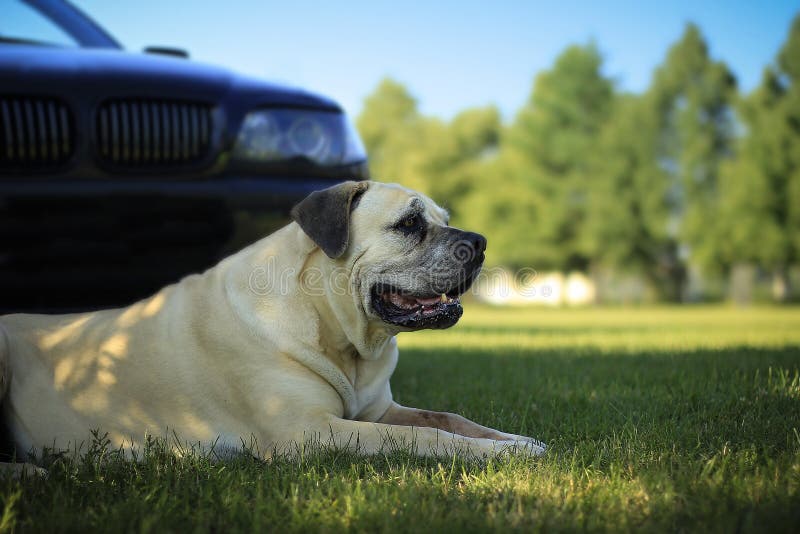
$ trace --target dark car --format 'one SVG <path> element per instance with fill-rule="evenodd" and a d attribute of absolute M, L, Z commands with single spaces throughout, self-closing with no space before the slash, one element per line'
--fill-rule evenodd
<path fill-rule="evenodd" d="M 337 103 L 322 96 L 191 61 L 179 50 L 159 48 L 143 53 L 125 53 L 114 39 L 71 4 L 54 0 L 0 1 L 0 312 L 29 310 L 62 311 L 128 304 L 191 272 L 201 271 L 225 256 L 286 224 L 290 207 L 308 193 L 346 179 L 368 178 L 366 157 L 358 135 Z"/>

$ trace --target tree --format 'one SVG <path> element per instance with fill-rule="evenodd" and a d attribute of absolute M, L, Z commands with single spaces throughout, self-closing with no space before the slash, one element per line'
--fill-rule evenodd
<path fill-rule="evenodd" d="M 463 211 L 463 202 L 467 195 L 476 188 L 485 187 L 484 180 L 494 181 L 491 176 L 486 174 L 486 163 L 495 157 L 498 149 L 501 127 L 499 112 L 494 106 L 468 109 L 458 114 L 445 128 L 442 141 L 436 143 L 436 150 L 430 150 L 430 156 L 424 170 L 429 178 L 429 193 L 449 209 L 454 220 L 461 223 L 463 215 L 469 215 Z"/>
<path fill-rule="evenodd" d="M 386 145 L 391 142 L 391 136 L 398 126 L 404 125 L 409 126 L 414 124 L 419 118 L 416 99 L 411 95 L 403 85 L 389 78 L 384 78 L 379 84 L 374 92 L 366 98 L 363 110 L 357 121 L 357 125 L 362 138 L 369 151 L 373 161 L 379 163 L 384 154 Z"/>
<path fill-rule="evenodd" d="M 429 151 L 445 137 L 440 123 L 425 118 L 419 113 L 416 100 L 402 84 L 388 78 L 381 81 L 377 88 L 365 101 L 364 108 L 357 120 L 357 126 L 364 142 L 370 159 L 370 170 L 375 179 L 402 183 L 412 188 L 427 192 L 428 182 L 424 169 Z"/>
<path fill-rule="evenodd" d="M 697 25 L 688 24 L 680 40 L 669 49 L 665 63 L 657 69 L 652 86 L 645 97 L 657 117 L 659 133 L 656 156 L 670 183 L 669 208 L 672 214 L 671 233 L 676 245 L 672 262 L 681 263 L 680 252 L 685 245 L 690 259 L 707 272 L 721 272 L 727 268 L 721 248 L 725 238 L 718 223 L 718 187 L 720 169 L 724 161 L 732 157 L 734 140 L 733 103 L 736 96 L 736 83 L 727 66 L 710 58 L 707 45 Z M 674 300 L 680 299 L 682 281 L 676 277 Z"/>
<path fill-rule="evenodd" d="M 600 136 L 592 167 L 595 178 L 589 191 L 590 199 L 586 231 L 589 244 L 589 254 L 599 267 L 608 267 L 613 270 L 643 275 L 658 296 L 667 297 L 676 293 L 675 280 L 682 277 L 673 271 L 682 269 L 673 259 L 677 257 L 676 244 L 669 231 L 671 214 L 669 207 L 670 184 L 665 172 L 660 168 L 656 155 L 659 126 L 658 118 L 643 97 L 632 95 L 621 95 L 616 100 L 611 118 L 606 124 Z"/>
<path fill-rule="evenodd" d="M 524 174 L 518 171 L 529 163 L 519 153 L 503 151 L 499 156 L 476 164 L 474 185 L 460 202 L 453 223 L 458 226 L 476 229 L 487 237 L 486 262 L 491 265 L 500 265 L 514 269 L 534 266 L 539 269 L 545 263 L 534 238 L 533 215 L 539 212 L 539 207 L 548 205 L 539 192 L 531 187 Z"/>
<path fill-rule="evenodd" d="M 387 78 L 381 82 L 374 92 L 366 100 L 364 109 L 358 119 L 358 126 L 369 155 L 372 174 L 379 180 L 396 181 L 432 196 L 450 210 L 454 221 L 461 221 L 463 199 L 476 187 L 483 187 L 485 162 L 496 154 L 501 128 L 499 113 L 494 106 L 464 110 L 449 123 L 421 115 L 418 111 L 416 101 L 404 86 Z"/>
<path fill-rule="evenodd" d="M 746 133 L 739 140 L 738 158 L 724 168 L 721 185 L 721 221 L 728 237 L 724 241 L 727 258 L 731 261 L 751 262 L 774 273 L 773 294 L 776 300 L 785 300 L 790 294 L 788 268 L 797 262 L 800 255 L 800 145 L 800 33 L 800 15 L 791 26 L 789 37 L 779 53 L 776 65 L 765 70 L 760 86 L 739 105 L 739 113 Z"/>
<path fill-rule="evenodd" d="M 519 112 L 504 141 L 506 145 L 503 180 L 513 184 L 513 189 L 522 196 L 505 206 L 505 210 L 524 210 L 508 217 L 524 225 L 514 230 L 525 234 L 516 246 L 524 249 L 514 255 L 518 260 L 539 268 L 576 269 L 587 270 L 590 260 L 584 231 L 587 217 L 587 192 L 592 179 L 590 160 L 596 148 L 597 136 L 608 117 L 613 96 L 613 84 L 601 74 L 602 59 L 596 47 L 592 44 L 585 46 L 570 46 L 558 57 L 552 69 L 537 76 L 529 102 Z"/>

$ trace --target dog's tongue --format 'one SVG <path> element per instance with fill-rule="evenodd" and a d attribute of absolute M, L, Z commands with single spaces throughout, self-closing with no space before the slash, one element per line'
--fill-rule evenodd
<path fill-rule="evenodd" d="M 405 296 L 398 293 L 390 293 L 388 297 L 391 303 L 398 307 L 407 309 L 416 307 L 421 305 L 424 306 L 431 306 L 442 302 L 441 297 L 422 298 L 418 297 Z"/>
<path fill-rule="evenodd" d="M 413 308 L 416 304 L 416 299 L 404 296 L 400 294 L 396 293 L 391 293 L 388 295 L 391 303 L 398 307 L 403 308 Z"/>

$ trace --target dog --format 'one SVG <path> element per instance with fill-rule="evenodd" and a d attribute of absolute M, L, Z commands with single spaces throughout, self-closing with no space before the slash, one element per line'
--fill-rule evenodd
<path fill-rule="evenodd" d="M 404 444 L 425 457 L 461 452 L 481 457 L 511 451 L 515 454 L 539 455 L 545 446 L 535 439 L 487 428 L 458 415 L 405 407 L 393 401 L 390 380 L 398 359 L 396 336 L 399 332 L 453 327 L 463 313 L 459 297 L 468 289 L 483 264 L 486 238 L 448 226 L 448 213 L 424 195 L 394 184 L 350 181 L 311 194 L 293 208 L 289 225 L 227 258 L 203 273 L 191 275 L 130 307 L 67 315 L 12 314 L 0 317 L 0 390 L 3 418 L 19 455 L 48 448 L 80 452 L 94 430 L 105 433 L 111 445 L 128 452 L 144 445 L 146 438 L 169 432 L 187 442 L 219 450 L 241 450 L 242 443 L 254 438 L 266 457 L 293 450 L 313 439 L 368 455 L 382 452 L 388 444 Z"/>

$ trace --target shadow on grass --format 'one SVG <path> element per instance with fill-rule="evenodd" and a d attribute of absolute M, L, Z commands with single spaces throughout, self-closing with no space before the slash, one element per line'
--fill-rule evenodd
<path fill-rule="evenodd" d="M 430 351 L 405 348 L 391 384 L 397 401 L 407 405 L 457 412 L 490 426 L 535 437 L 566 451 L 585 441 L 601 440 L 624 434 L 635 434 L 654 451 L 676 448 L 686 451 L 714 451 L 725 444 L 770 451 L 798 444 L 787 440 L 800 425 L 800 348 L 767 349 L 739 348 L 720 350 L 695 350 L 684 353 L 643 352 L 636 355 L 615 355 L 584 348 L 578 352 L 563 350 L 505 350 L 493 353 L 477 350 L 454 349 Z"/>

